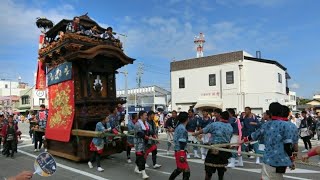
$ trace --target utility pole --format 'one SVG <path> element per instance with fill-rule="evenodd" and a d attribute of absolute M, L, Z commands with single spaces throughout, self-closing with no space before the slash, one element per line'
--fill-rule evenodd
<path fill-rule="evenodd" d="M 139 63 L 138 65 L 137 76 L 136 80 L 137 84 L 137 87 L 140 88 L 141 86 L 141 80 L 143 73 L 144 70 L 143 67 L 144 69 L 143 65 L 144 67 L 143 63 Z"/>
<path fill-rule="evenodd" d="M 10 102 L 9 106 L 11 109 L 12 111 L 12 99 L 11 95 L 12 97 L 12 91 L 11 93 L 12 89 L 11 84 L 12 86 L 11 82 L 11 78 L 10 80 Z"/>
<path fill-rule="evenodd" d="M 126 70 L 122 72 L 119 72 L 123 74 L 124 74 L 125 78 L 125 92 L 124 92 L 126 99 L 126 109 L 125 120 L 125 124 L 128 124 L 129 117 L 128 110 L 128 98 L 129 100 L 128 91 L 128 71 Z"/>

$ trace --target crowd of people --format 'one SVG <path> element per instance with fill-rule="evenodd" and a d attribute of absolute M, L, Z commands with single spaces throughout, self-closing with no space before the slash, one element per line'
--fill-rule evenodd
<path fill-rule="evenodd" d="M 131 151 L 134 146 L 135 153 L 135 165 L 134 172 L 142 175 L 143 180 L 149 178 L 146 171 L 149 166 L 146 161 L 150 154 L 153 162 L 152 166 L 154 169 L 161 168 L 161 165 L 157 163 L 157 153 L 158 137 L 163 128 L 167 134 L 167 153 L 169 156 L 172 145 L 177 168 L 170 175 L 169 180 L 173 180 L 182 173 L 184 180 L 190 179 L 191 170 L 188 164 L 188 159 L 192 157 L 204 160 L 205 179 L 210 180 L 215 172 L 217 172 L 219 180 L 223 179 L 227 168 L 244 167 L 243 160 L 242 151 L 258 154 L 263 154 L 262 165 L 262 179 L 282 179 L 287 167 L 294 169 L 294 161 L 298 153 L 298 143 L 299 137 L 304 141 L 305 149 L 300 153 L 306 153 L 301 157 L 305 160 L 313 156 L 318 155 L 320 151 L 319 147 L 313 148 L 310 141 L 318 132 L 319 114 L 305 111 L 293 116 L 289 108 L 278 103 L 271 103 L 269 109 L 260 117 L 251 112 L 251 107 L 246 107 L 243 113 L 236 114 L 233 108 L 226 111 L 217 108 L 212 111 L 204 109 L 197 115 L 192 108 L 187 112 L 181 112 L 173 111 L 167 115 L 162 112 L 156 113 L 152 111 L 141 111 L 138 113 L 132 113 L 127 125 L 127 131 L 121 132 L 120 126 L 123 125 L 124 110 L 121 105 L 115 108 L 111 108 L 108 116 L 97 123 L 95 131 L 111 133 L 117 135 L 121 133 L 127 134 L 127 149 L 126 154 L 128 163 L 132 163 Z M 1 113 L 0 116 L 1 141 L 3 145 L 3 154 L 8 157 L 14 157 L 14 153 L 17 152 L 17 144 L 20 133 L 17 120 L 14 120 L 14 115 L 6 113 Z M 44 136 L 44 132 L 39 130 L 45 130 L 48 113 L 44 105 L 41 105 L 41 110 L 36 113 L 30 113 L 26 118 L 30 125 L 30 136 L 33 140 L 35 152 L 38 152 L 42 147 Z M 105 170 L 101 166 L 101 157 L 106 143 L 109 143 L 120 137 L 97 137 L 92 139 L 89 149 L 93 153 L 88 163 L 89 168 L 93 168 L 96 161 L 97 170 L 101 172 Z M 198 145 L 221 145 L 220 148 L 234 149 L 234 153 L 202 147 L 199 149 Z M 256 163 L 260 165 L 261 161 L 259 157 L 252 157 L 256 159 Z"/>
<path fill-rule="evenodd" d="M 168 155 L 173 144 L 174 148 L 177 169 L 174 170 L 169 179 L 172 180 L 182 173 L 184 180 L 190 178 L 190 170 L 187 160 L 193 155 L 194 158 L 200 158 L 204 160 L 205 168 L 205 180 L 211 179 L 213 174 L 217 171 L 219 180 L 223 179 L 225 173 L 227 168 L 240 167 L 244 167 L 243 160 L 242 151 L 263 155 L 262 164 L 262 179 L 283 179 L 283 175 L 286 171 L 287 167 L 295 169 L 294 161 L 298 153 L 298 141 L 300 136 L 307 148 L 300 153 L 309 152 L 302 156 L 304 160 L 317 154 L 319 148 L 312 149 L 310 139 L 316 131 L 318 120 L 318 113 L 315 117 L 312 113 L 305 111 L 301 111 L 301 117 L 298 113 L 294 118 L 289 108 L 278 103 L 272 103 L 267 111 L 260 117 L 251 112 L 251 107 L 246 107 L 244 112 L 237 115 L 233 109 L 229 109 L 225 112 L 218 108 L 210 112 L 207 110 L 203 110 L 200 115 L 195 113 L 192 108 L 187 112 L 182 112 L 172 111 L 171 115 L 166 117 L 164 121 L 168 141 L 167 145 Z M 156 165 L 157 136 L 154 132 L 158 131 L 154 129 L 153 112 L 146 112 L 142 111 L 137 114 L 133 114 L 128 126 L 128 133 L 135 136 L 128 139 L 129 142 L 127 154 L 129 163 L 131 163 L 130 152 L 132 147 L 135 146 L 136 160 L 135 172 L 141 174 L 143 179 L 149 178 L 145 170 L 147 166 L 146 161 L 149 153 L 152 153 L 152 159 L 154 164 L 154 168 L 158 168 Z M 200 154 L 197 144 L 208 145 L 222 144 L 221 148 L 235 149 L 236 153 L 231 153 L 224 151 L 219 151 L 212 149 L 200 148 Z M 260 157 L 249 156 L 249 158 L 256 158 L 256 164 L 261 164 Z M 188 143 L 196 145 L 188 145 Z"/>
<path fill-rule="evenodd" d="M 30 124 L 29 134 L 33 144 L 34 144 L 34 151 L 36 152 L 40 151 L 43 143 L 44 137 L 44 131 L 46 127 L 46 124 L 48 116 L 48 112 L 45 107 L 45 105 L 41 105 L 39 111 L 35 112 L 27 112 L 27 116 L 25 117 L 21 115 L 15 115 L 10 112 L 6 111 L 0 112 L 0 147 L 3 146 L 2 151 L 2 155 L 9 157 L 14 158 L 14 155 L 17 151 L 17 146 L 18 142 L 21 137 L 22 133 L 19 129 L 19 122 L 29 122 Z"/>

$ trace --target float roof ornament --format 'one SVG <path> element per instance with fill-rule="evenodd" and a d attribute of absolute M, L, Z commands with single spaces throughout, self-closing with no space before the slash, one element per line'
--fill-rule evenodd
<path fill-rule="evenodd" d="M 42 28 L 44 29 L 44 31 L 53 27 L 53 23 L 52 21 L 47 19 L 48 18 L 42 17 L 38 17 L 36 23 L 36 24 L 39 29 Z"/>

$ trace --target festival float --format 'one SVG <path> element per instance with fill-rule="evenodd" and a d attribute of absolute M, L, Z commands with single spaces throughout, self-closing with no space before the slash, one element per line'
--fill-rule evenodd
<path fill-rule="evenodd" d="M 49 153 L 54 155 L 75 161 L 84 161 L 89 159 L 90 155 L 89 146 L 93 137 L 101 137 L 102 135 L 95 131 L 95 125 L 109 114 L 109 109 L 114 108 L 119 104 L 125 104 L 125 99 L 116 98 L 116 84 L 115 77 L 118 69 L 128 64 L 132 64 L 134 60 L 126 55 L 123 51 L 119 43 L 97 37 L 92 37 L 77 33 L 70 33 L 66 32 L 67 24 L 73 21 L 64 19 L 53 26 L 51 21 L 41 17 L 37 22 L 37 27 L 45 29 L 40 37 L 41 47 L 39 50 L 39 55 L 37 77 L 37 89 L 48 89 L 49 108 L 47 126 L 45 132 L 45 144 Z M 105 145 L 104 156 L 122 152 L 126 149 L 126 137 L 124 136 Z M 99 33 L 103 33 L 107 30 L 100 26 L 86 14 L 79 17 L 81 26 L 85 29 L 88 30 L 95 26 Z M 65 33 L 58 40 L 54 41 L 55 37 L 62 31 Z"/>

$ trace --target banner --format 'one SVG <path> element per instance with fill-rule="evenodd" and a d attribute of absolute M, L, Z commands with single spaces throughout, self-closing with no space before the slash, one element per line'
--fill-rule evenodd
<path fill-rule="evenodd" d="M 46 88 L 46 67 L 44 63 L 42 61 L 38 60 L 37 74 L 36 79 L 36 84 L 35 89 L 40 90 L 45 90 Z"/>
<path fill-rule="evenodd" d="M 57 84 L 52 85 L 48 87 L 49 95 L 49 103 L 50 109 L 49 111 L 47 124 L 45 137 L 48 139 L 60 141 L 64 142 L 68 142 L 70 140 L 71 132 L 72 127 L 74 118 L 75 111 L 74 94 L 74 84 L 72 79 L 67 81 L 61 82 Z"/>
<path fill-rule="evenodd" d="M 36 79 L 36 84 L 35 89 L 40 90 L 45 90 L 46 88 L 46 67 L 44 63 L 42 61 L 38 60 L 37 70 Z M 39 50 L 41 49 L 44 42 L 45 35 L 44 34 L 40 34 L 39 39 Z"/>
<path fill-rule="evenodd" d="M 67 62 L 62 64 L 61 64 L 55 68 L 49 71 L 47 75 L 48 77 L 48 86 L 55 84 L 72 79 L 72 64 L 71 62 Z"/>

